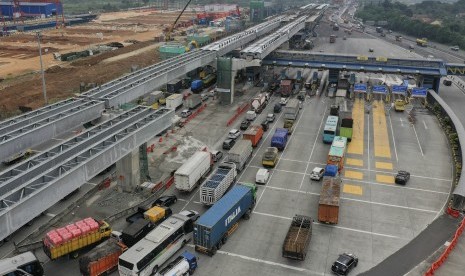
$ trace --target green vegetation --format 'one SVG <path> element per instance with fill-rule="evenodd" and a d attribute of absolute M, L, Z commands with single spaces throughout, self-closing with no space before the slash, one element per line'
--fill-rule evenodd
<path fill-rule="evenodd" d="M 424 37 L 437 42 L 452 45 L 458 45 L 462 48 L 465 48 L 465 0 L 461 0 L 457 2 L 450 4 L 433 1 L 425 1 L 419 4 L 409 6 L 397 2 L 393 3 L 386 1 L 382 2 L 380 5 L 368 4 L 356 13 L 356 16 L 366 21 L 371 20 L 375 21 L 386 20 L 388 24 L 387 28 L 405 33 L 412 36 L 419 37 Z M 428 23 L 434 21 L 439 22 L 440 25 L 435 25 Z"/>

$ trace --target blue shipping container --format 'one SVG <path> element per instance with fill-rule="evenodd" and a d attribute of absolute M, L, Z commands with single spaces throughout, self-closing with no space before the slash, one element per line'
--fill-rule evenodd
<path fill-rule="evenodd" d="M 336 177 L 338 174 L 338 166 L 336 165 L 326 165 L 324 176 Z"/>
<path fill-rule="evenodd" d="M 215 253 L 217 248 L 226 241 L 222 239 L 226 236 L 226 233 L 242 216 L 252 209 L 255 203 L 255 193 L 254 188 L 238 183 L 227 193 L 206 212 L 198 219 L 194 226 L 194 238 L 195 250 L 198 251 L 203 252 L 211 256 Z"/>
<path fill-rule="evenodd" d="M 277 128 L 271 140 L 271 147 L 276 147 L 280 150 L 284 150 L 285 147 L 287 143 L 288 137 L 288 130 L 283 128 Z"/>
<path fill-rule="evenodd" d="M 201 90 L 203 86 L 203 81 L 201 80 L 194 80 L 191 84 L 191 91 L 193 92 L 197 92 Z"/>

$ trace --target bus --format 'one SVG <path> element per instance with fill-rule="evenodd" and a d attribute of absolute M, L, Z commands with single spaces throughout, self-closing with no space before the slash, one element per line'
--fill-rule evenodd
<path fill-rule="evenodd" d="M 8 276 L 12 275 L 23 275 L 40 276 L 44 276 L 44 270 L 42 265 L 36 257 L 32 252 L 26 252 L 19 255 L 13 257 L 0 260 L 0 275 Z"/>
<path fill-rule="evenodd" d="M 193 221 L 189 218 L 180 214 L 176 214 L 171 216 L 164 221 L 142 239 L 122 254 L 119 258 L 118 266 L 119 274 L 122 276 L 136 275 L 143 276 L 155 274 L 168 259 L 169 259 L 192 238 L 193 226 Z"/>
<path fill-rule="evenodd" d="M 326 123 L 324 127 L 323 138 L 323 142 L 326 143 L 332 143 L 335 136 L 336 136 L 337 132 L 338 120 L 338 116 L 333 116 L 331 115 L 327 117 Z"/>
<path fill-rule="evenodd" d="M 347 137 L 335 136 L 328 154 L 327 163 L 329 165 L 337 165 L 339 170 L 339 171 L 343 169 L 344 163 L 345 154 L 347 146 Z"/>

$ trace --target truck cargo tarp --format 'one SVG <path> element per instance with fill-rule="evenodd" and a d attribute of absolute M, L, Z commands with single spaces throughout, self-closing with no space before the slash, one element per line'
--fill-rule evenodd
<path fill-rule="evenodd" d="M 408 87 L 404 85 L 393 85 L 392 88 L 392 93 L 394 94 L 398 94 L 405 95 L 407 91 L 407 89 Z"/>
<path fill-rule="evenodd" d="M 367 85 L 365 84 L 355 84 L 354 87 L 354 92 L 362 93 L 366 93 L 367 91 Z"/>
<path fill-rule="evenodd" d="M 373 85 L 372 92 L 375 94 L 387 94 L 388 90 L 386 86 L 382 85 L 375 85 L 374 87 Z"/>
<path fill-rule="evenodd" d="M 412 89 L 412 97 L 419 98 L 426 98 L 427 94 L 427 88 L 421 87 L 416 87 Z"/>

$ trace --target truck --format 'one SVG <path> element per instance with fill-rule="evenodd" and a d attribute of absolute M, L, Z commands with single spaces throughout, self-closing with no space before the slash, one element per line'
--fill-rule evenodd
<path fill-rule="evenodd" d="M 98 243 L 110 237 L 112 230 L 109 224 L 104 221 L 97 221 L 92 218 L 87 218 L 60 228 L 48 231 L 42 241 L 44 253 L 52 260 L 53 260 L 66 255 L 71 254 L 76 258 L 79 254 L 79 250 L 91 245 Z"/>
<path fill-rule="evenodd" d="M 165 276 L 186 275 L 192 275 L 198 266 L 197 260 L 196 256 L 186 250 L 184 253 L 183 253 L 170 263 L 163 269 L 154 276 Z"/>
<path fill-rule="evenodd" d="M 144 206 L 139 206 L 141 207 L 138 207 L 136 212 L 127 217 L 126 218 L 126 222 L 131 223 L 133 223 L 138 220 L 144 218 L 144 213 L 150 208 L 148 208 Z"/>
<path fill-rule="evenodd" d="M 281 96 L 290 96 L 293 89 L 293 87 L 292 80 L 286 79 L 282 79 L 280 83 L 280 90 Z"/>
<path fill-rule="evenodd" d="M 194 80 L 193 82 L 192 80 L 191 87 L 191 91 L 194 93 L 199 93 L 203 88 L 203 84 L 202 80 Z"/>
<path fill-rule="evenodd" d="M 278 159 L 278 148 L 274 147 L 268 147 L 264 153 L 262 159 L 262 165 L 265 167 L 270 167 L 274 168 L 276 166 Z"/>
<path fill-rule="evenodd" d="M 402 99 L 396 99 L 394 105 L 395 112 L 396 111 L 403 112 L 405 109 L 405 101 Z"/>
<path fill-rule="evenodd" d="M 179 91 L 182 87 L 182 80 L 180 79 L 176 79 L 167 83 L 167 92 L 172 94 L 174 93 L 178 93 Z"/>
<path fill-rule="evenodd" d="M 222 162 L 218 167 L 214 173 L 204 182 L 202 184 L 200 188 L 200 202 L 206 205 L 212 205 L 218 201 L 226 192 L 231 185 L 231 184 L 235 182 L 237 175 L 236 164 L 231 162 Z"/>
<path fill-rule="evenodd" d="M 328 164 L 330 165 L 326 165 L 325 168 L 324 176 L 335 177 L 337 177 L 339 173 L 339 170 L 337 165 L 336 165 Z"/>
<path fill-rule="evenodd" d="M 267 102 L 267 98 L 265 94 L 266 93 L 263 93 L 259 94 L 251 100 L 251 108 L 258 114 L 262 112 L 262 111 L 266 106 Z"/>
<path fill-rule="evenodd" d="M 334 35 L 330 35 L 330 39 L 329 42 L 331 43 L 335 43 L 336 41 L 336 36 Z"/>
<path fill-rule="evenodd" d="M 159 223 L 164 220 L 172 214 L 172 210 L 168 207 L 157 206 L 153 206 L 153 207 L 144 212 L 144 219 L 153 223 L 154 224 Z"/>
<path fill-rule="evenodd" d="M 252 147 L 252 143 L 251 141 L 247 139 L 243 140 L 236 141 L 236 143 L 230 150 L 228 154 L 228 159 L 227 157 L 228 162 L 232 162 L 236 164 L 236 167 L 238 172 L 242 171 L 249 158 L 251 157 L 253 148 Z"/>
<path fill-rule="evenodd" d="M 352 138 L 353 132 L 353 119 L 351 118 L 344 118 L 342 119 L 341 120 L 341 124 L 339 130 L 339 135 L 343 137 L 346 137 L 348 142 L 350 142 Z"/>
<path fill-rule="evenodd" d="M 340 199 L 341 177 L 330 177 L 326 176 L 323 178 L 323 182 L 320 194 L 319 202 L 318 215 L 318 220 L 323 223 L 334 224 L 338 224 L 339 209 Z"/>
<path fill-rule="evenodd" d="M 427 38 L 421 38 L 416 39 L 416 44 L 422 47 L 427 47 Z"/>
<path fill-rule="evenodd" d="M 180 94 L 173 94 L 171 95 L 165 99 L 166 104 L 166 108 L 171 109 L 175 109 L 175 110 L 181 106 L 182 106 L 183 102 L 183 96 Z"/>
<path fill-rule="evenodd" d="M 194 109 L 202 103 L 201 95 L 199 94 L 192 94 L 190 95 L 184 99 L 184 101 L 183 105 L 187 108 L 192 109 Z"/>
<path fill-rule="evenodd" d="M 271 143 L 271 147 L 275 147 L 279 149 L 277 150 L 283 151 L 287 143 L 288 137 L 288 130 L 284 128 L 276 128 L 274 135 L 272 136 Z"/>
<path fill-rule="evenodd" d="M 293 218 L 282 247 L 282 256 L 286 258 L 294 259 L 303 261 L 305 259 L 311 239 L 312 233 L 312 227 L 313 221 L 311 217 L 300 215 L 295 215 Z"/>
<path fill-rule="evenodd" d="M 379 33 L 383 33 L 383 31 L 382 27 L 376 27 L 376 32 Z"/>
<path fill-rule="evenodd" d="M 252 147 L 256 147 L 258 145 L 262 138 L 264 132 L 262 126 L 258 125 L 251 125 L 243 134 L 243 139 L 246 139 L 251 141 L 252 145 Z"/>
<path fill-rule="evenodd" d="M 402 36 L 398 35 L 397 36 L 396 34 L 395 39 L 397 42 L 402 42 Z"/>
<path fill-rule="evenodd" d="M 152 230 L 155 228 L 155 224 L 145 219 L 141 218 L 136 221 L 125 228 L 121 232 L 117 231 L 112 231 L 111 237 L 122 242 L 127 246 L 130 247 L 137 243 L 139 241 Z"/>
<path fill-rule="evenodd" d="M 255 184 L 251 183 L 238 183 L 196 221 L 194 225 L 194 229 L 193 238 L 196 251 L 212 256 L 216 253 L 227 240 L 230 235 L 237 229 L 239 218 L 249 219 L 252 210 L 256 201 L 256 192 L 257 188 Z"/>
<path fill-rule="evenodd" d="M 211 169 L 213 164 L 213 161 L 210 153 L 205 151 L 198 151 L 192 156 L 175 172 L 174 177 L 174 181 L 176 189 L 183 192 L 189 192 L 193 190 L 198 183 L 200 183 L 201 179 L 204 178 Z"/>
<path fill-rule="evenodd" d="M 112 239 L 109 239 L 99 245 L 84 255 L 79 259 L 79 266 L 81 274 L 85 276 L 96 276 L 109 273 L 116 269 L 117 269 L 119 256 L 129 248 L 125 244 L 116 241 Z"/>
<path fill-rule="evenodd" d="M 338 24 L 334 24 L 333 27 L 333 31 L 338 31 L 339 29 L 339 28 Z"/>
<path fill-rule="evenodd" d="M 299 113 L 299 100 L 297 99 L 290 99 L 284 108 L 284 119 L 286 120 L 290 120 L 294 121 L 296 120 Z"/>

